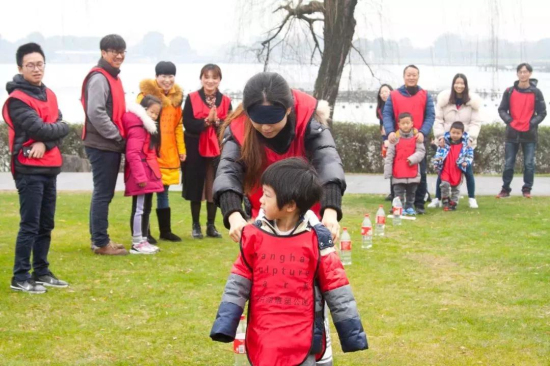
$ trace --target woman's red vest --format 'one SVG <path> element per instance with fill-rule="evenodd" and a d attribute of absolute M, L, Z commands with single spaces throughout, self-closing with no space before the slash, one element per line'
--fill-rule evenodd
<path fill-rule="evenodd" d="M 47 101 L 42 101 L 32 97 L 20 90 L 16 90 L 11 93 L 3 106 L 2 113 L 5 121 L 8 125 L 9 148 L 11 153 L 14 153 L 15 129 L 8 110 L 8 105 L 11 99 L 18 99 L 31 107 L 45 123 L 53 123 L 57 122 L 59 115 L 58 105 L 56 96 L 50 89 L 46 88 Z M 61 152 L 57 146 L 52 149 L 46 151 L 43 157 L 39 159 L 25 157 L 22 149 L 18 152 L 16 157 L 12 156 L 11 167 L 12 174 L 15 174 L 15 169 L 14 158 L 18 159 L 19 163 L 23 165 L 37 167 L 61 167 L 63 162 Z M 29 146 L 38 141 L 29 139 L 23 143 L 23 147 Z"/>
<path fill-rule="evenodd" d="M 392 174 L 393 178 L 401 179 L 408 178 L 413 178 L 417 177 L 418 173 L 418 166 L 417 164 L 410 166 L 407 160 L 411 155 L 415 153 L 416 145 L 416 138 L 412 137 L 413 138 L 400 138 L 395 147 L 395 155 L 393 165 L 393 170 Z"/>
<path fill-rule="evenodd" d="M 204 157 L 216 157 L 220 155 L 220 150 L 215 128 L 214 126 L 208 126 L 201 133 L 199 139 L 199 154 Z M 203 120 L 207 118 L 211 109 L 202 99 L 198 91 L 196 91 L 189 94 L 190 99 L 193 110 L 194 119 Z M 222 95 L 222 100 L 220 106 L 217 107 L 217 115 L 220 120 L 223 120 L 227 117 L 231 101 L 229 97 Z"/>
<path fill-rule="evenodd" d="M 399 114 L 406 112 L 410 113 L 413 117 L 413 122 L 414 128 L 420 130 L 424 122 L 424 117 L 427 100 L 427 94 L 426 90 L 421 89 L 413 96 L 404 96 L 399 90 L 395 90 L 390 93 L 392 102 L 395 120 L 395 130 L 398 131 L 398 118 Z"/>
<path fill-rule="evenodd" d="M 261 173 L 269 166 L 274 163 L 281 160 L 292 157 L 306 157 L 305 144 L 305 134 L 309 123 L 312 118 L 317 107 L 317 100 L 311 96 L 301 91 L 292 90 L 295 104 L 294 109 L 296 117 L 295 136 L 287 152 L 280 154 L 275 152 L 266 146 L 264 147 L 266 156 L 266 163 Z M 245 138 L 244 129 L 245 131 L 245 122 L 247 117 L 244 114 L 231 122 L 230 127 L 232 134 L 238 143 L 242 146 Z M 260 199 L 263 193 L 261 187 L 256 187 L 247 195 L 252 207 L 252 217 L 257 217 L 260 207 Z M 312 209 L 319 217 L 320 207 L 318 203 Z"/>
<path fill-rule="evenodd" d="M 104 69 L 96 66 L 97 67 L 92 68 L 84 80 L 81 92 L 81 102 L 83 106 L 85 115 L 87 115 L 87 110 L 85 94 L 88 81 L 91 75 L 98 72 L 105 76 L 109 84 L 111 93 L 113 106 L 112 115 L 112 120 L 118 129 L 122 137 L 125 138 L 126 136 L 122 121 L 122 117 L 126 110 L 125 95 L 121 79 L 118 77 L 115 78 Z M 82 133 L 82 139 L 84 140 L 86 136 L 86 122 L 85 120 Z"/>

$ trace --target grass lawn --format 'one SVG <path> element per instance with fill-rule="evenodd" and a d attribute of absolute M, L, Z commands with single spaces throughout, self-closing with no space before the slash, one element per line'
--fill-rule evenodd
<path fill-rule="evenodd" d="M 467 200 L 462 200 L 457 212 L 430 211 L 415 221 L 404 221 L 402 227 L 387 226 L 387 237 L 375 240 L 373 250 L 360 250 L 359 228 L 364 212 L 374 213 L 383 196 L 349 195 L 344 198 L 345 218 L 342 224 L 349 227 L 354 241 L 353 263 L 347 270 L 369 340 L 371 350 L 343 355 L 334 328 L 332 332 L 336 365 L 528 365 L 550 365 L 550 198 L 496 200 L 492 197 L 479 197 L 480 210 L 467 209 Z M 18 194 L 0 193 L 0 348 L 0 365 L 229 365 L 233 363 L 232 345 L 212 342 L 208 336 L 231 265 L 238 252 L 238 246 L 229 240 L 226 231 L 222 240 L 191 240 L 189 207 L 176 192 L 171 194 L 174 231 L 184 237 L 183 244 L 161 243 L 162 252 L 154 256 L 102 257 L 91 254 L 88 230 L 89 194 L 59 193 L 57 217 L 50 257 L 52 271 L 72 285 L 67 289 L 50 289 L 45 295 L 32 295 L 12 292 L 9 287 L 13 262 L 14 244 L 18 226 Z M 111 207 L 111 235 L 116 241 L 129 244 L 130 200 L 118 193 Z"/>

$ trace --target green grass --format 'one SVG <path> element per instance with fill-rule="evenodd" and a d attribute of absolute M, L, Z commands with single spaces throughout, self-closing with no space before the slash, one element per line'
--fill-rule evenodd
<path fill-rule="evenodd" d="M 360 250 L 359 228 L 363 212 L 374 213 L 383 196 L 347 195 L 344 200 L 345 217 L 341 225 L 349 227 L 354 241 L 353 263 L 347 270 L 371 348 L 364 352 L 343 354 L 333 328 L 336 365 L 550 365 L 550 198 L 496 200 L 491 197 L 479 197 L 480 210 L 471 210 L 464 199 L 456 212 L 432 211 L 415 221 L 404 221 L 402 227 L 387 226 L 387 237 L 375 240 L 373 250 Z M 212 342 L 208 336 L 231 265 L 238 252 L 237 245 L 228 240 L 226 231 L 222 240 L 191 240 L 188 204 L 176 192 L 171 195 L 174 231 L 184 237 L 183 244 L 161 243 L 162 253 L 153 256 L 103 257 L 93 255 L 89 249 L 88 220 L 89 194 L 59 193 L 56 224 L 50 256 L 51 269 L 61 278 L 71 282 L 69 289 L 52 289 L 45 295 L 31 295 L 12 292 L 9 288 L 18 223 L 18 196 L 14 193 L 0 193 L 0 365 L 232 365 L 232 345 Z M 118 241 L 129 245 L 130 199 L 117 195 L 111 206 L 111 236 Z"/>

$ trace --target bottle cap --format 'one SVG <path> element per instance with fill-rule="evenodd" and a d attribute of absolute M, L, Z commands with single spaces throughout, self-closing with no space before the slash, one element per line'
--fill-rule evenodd
<path fill-rule="evenodd" d="M 347 229 L 347 227 L 343 227 L 343 230 L 346 231 Z"/>
<path fill-rule="evenodd" d="M 240 318 L 240 320 L 245 320 L 245 316 L 243 313 Z"/>
<path fill-rule="evenodd" d="M 378 206 L 381 208 L 383 208 L 383 205 L 381 204 Z"/>
<path fill-rule="evenodd" d="M 368 212 L 366 215 L 365 213 L 365 217 L 369 217 L 369 216 Z"/>

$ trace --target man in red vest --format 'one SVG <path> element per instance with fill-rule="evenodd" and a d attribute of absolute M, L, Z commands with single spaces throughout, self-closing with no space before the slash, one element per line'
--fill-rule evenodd
<path fill-rule="evenodd" d="M 417 141 L 422 143 L 431 131 L 435 120 L 435 112 L 433 100 L 429 93 L 418 86 L 419 70 L 415 65 L 410 65 L 405 68 L 403 73 L 404 79 L 404 85 L 397 89 L 391 92 L 385 105 L 383 113 L 383 119 L 384 127 L 390 143 L 395 143 L 397 139 L 395 131 L 398 129 L 397 124 L 399 114 L 406 112 L 413 116 L 414 128 L 418 130 L 416 137 Z M 426 176 L 427 166 L 425 157 L 420 164 L 421 181 L 416 192 L 415 202 L 416 212 L 424 215 L 425 211 L 424 203 L 427 192 L 427 183 Z"/>
<path fill-rule="evenodd" d="M 104 255 L 124 255 L 129 254 L 123 245 L 114 243 L 107 234 L 109 205 L 114 195 L 122 154 L 125 150 L 125 134 L 122 124 L 122 117 L 126 108 L 122 83 L 119 77 L 120 67 L 124 60 L 126 51 L 126 44 L 121 36 L 113 34 L 103 37 L 100 42 L 101 56 L 97 66 L 93 67 L 84 80 L 82 88 L 82 102 L 85 114 L 85 123 L 82 137 L 86 152 L 92 167 L 94 189 L 91 202 L 89 223 L 93 253 Z"/>
<path fill-rule="evenodd" d="M 19 73 L 6 86 L 9 96 L 2 109 L 3 117 L 8 126 L 9 142 L 12 172 L 19 195 L 20 207 L 20 226 L 16 242 L 14 268 L 11 289 L 29 293 L 46 293 L 45 286 L 56 287 L 67 287 L 68 283 L 56 278 L 49 269 L 48 254 L 51 241 L 51 233 L 53 229 L 56 203 L 56 179 L 61 170 L 62 156 L 58 146 L 69 131 L 68 125 L 62 121 L 55 94 L 42 83 L 45 69 L 45 56 L 40 46 L 35 43 L 29 43 L 19 47 L 16 53 L 16 57 Z M 33 256 L 32 267 L 34 272 L 31 277 L 31 251 Z"/>
<path fill-rule="evenodd" d="M 534 179 L 535 164 L 534 159 L 538 133 L 538 126 L 545 118 L 547 113 L 543 94 L 536 86 L 538 81 L 530 78 L 533 70 L 530 64 L 524 63 L 517 66 L 517 75 L 519 80 L 515 82 L 513 87 L 508 88 L 503 94 L 502 100 L 498 110 L 500 116 L 506 125 L 505 158 L 505 165 L 503 175 L 503 188 L 496 198 L 506 198 L 510 196 L 511 189 L 510 185 L 513 178 L 516 156 L 521 145 L 523 151 L 524 167 L 524 183 L 522 191 L 524 197 L 530 198 Z"/>

